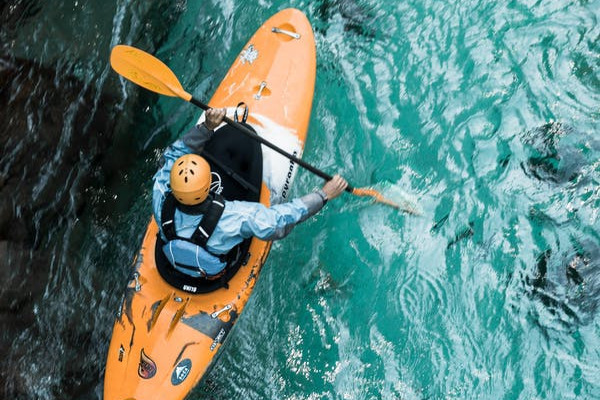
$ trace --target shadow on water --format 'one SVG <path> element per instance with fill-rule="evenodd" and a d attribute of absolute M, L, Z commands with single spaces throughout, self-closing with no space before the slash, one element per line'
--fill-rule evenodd
<path fill-rule="evenodd" d="M 113 119 L 109 117 L 111 108 L 94 108 L 95 94 L 92 88 L 52 67 L 44 67 L 28 60 L 2 58 L 0 76 L 0 107 L 11 112 L 0 115 L 0 146 L 3 150 L 0 163 L 1 176 L 0 193 L 5 200 L 0 207 L 0 270 L 2 274 L 2 287 L 0 294 L 2 333 L 0 344 L 1 352 L 13 356 L 3 359 L 2 370 L 12 369 L 32 344 L 22 345 L 19 341 L 27 334 L 43 337 L 45 333 L 40 327 L 36 308 L 43 303 L 55 274 L 62 250 L 56 239 L 67 232 L 66 228 L 81 216 L 88 200 L 82 192 L 94 177 L 94 168 L 98 166 L 99 158 L 110 142 L 110 133 L 114 128 Z M 14 378 L 5 383 L 11 398 L 28 391 L 13 373 L 1 375 Z M 102 95 L 102 103 L 109 107 L 115 104 L 115 99 L 109 95 Z M 71 261 L 76 253 L 74 246 L 65 257 Z M 82 337 L 74 332 L 66 333 L 79 336 L 77 341 L 64 340 L 68 343 L 81 343 Z M 56 90 L 56 82 L 60 82 L 60 91 Z M 93 133 L 92 138 L 82 132 Z"/>
<path fill-rule="evenodd" d="M 134 132 L 157 126 L 153 115 L 140 111 L 152 108 L 158 97 L 122 85 L 107 67 L 111 40 L 127 40 L 153 52 L 166 40 L 171 25 L 181 16 L 182 2 L 154 2 L 129 10 L 114 4 L 101 4 L 110 18 L 85 30 L 83 26 L 96 5 L 81 5 L 76 11 L 72 3 L 47 3 L 39 1 L 10 1 L 0 4 L 0 107 L 5 111 L 0 114 L 0 245 L 0 370 L 0 397 L 17 399 L 100 398 L 104 362 L 114 315 L 133 255 L 149 213 L 131 209 L 148 205 L 141 195 L 154 167 L 152 150 L 144 151 Z M 28 33 L 45 27 L 55 27 L 81 40 L 65 43 L 61 39 Z M 113 189 L 126 181 L 130 189 L 117 198 Z M 52 46 L 65 46 L 64 51 L 47 51 Z"/>
<path fill-rule="evenodd" d="M 4 32 L 16 30 L 22 23 L 36 16 L 42 9 L 41 4 L 36 0 L 21 0 L 19 1 L 8 1 L 0 3 L 0 13 Z"/>

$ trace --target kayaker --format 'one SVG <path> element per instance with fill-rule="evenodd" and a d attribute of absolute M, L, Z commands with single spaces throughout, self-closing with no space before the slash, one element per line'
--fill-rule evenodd
<path fill-rule="evenodd" d="M 199 155 L 207 142 L 224 120 L 226 109 L 209 109 L 205 114 L 205 120 L 202 124 L 196 125 L 181 139 L 174 142 L 163 154 L 162 165 L 154 177 L 153 200 L 153 211 L 164 243 L 163 252 L 171 264 L 179 271 L 194 277 L 217 277 L 227 265 L 225 255 L 245 239 L 254 236 L 264 240 L 275 240 L 283 238 L 298 224 L 319 212 L 328 201 L 337 197 L 344 191 L 348 184 L 343 177 L 336 175 L 319 190 L 288 202 L 267 207 L 258 202 L 226 201 L 220 196 L 210 192 L 211 173 L 209 164 Z"/>

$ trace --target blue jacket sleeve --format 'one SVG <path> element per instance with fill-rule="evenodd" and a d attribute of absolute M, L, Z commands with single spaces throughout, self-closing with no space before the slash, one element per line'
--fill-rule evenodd
<path fill-rule="evenodd" d="M 311 193 L 301 198 L 295 199 L 290 202 L 275 205 L 268 208 L 259 203 L 246 204 L 247 206 L 243 213 L 244 215 L 239 219 L 242 221 L 240 229 L 241 235 L 246 238 L 254 236 L 264 240 L 275 240 L 280 239 L 288 235 L 294 227 L 316 213 L 322 208 L 324 204 L 319 195 L 315 193 Z"/>

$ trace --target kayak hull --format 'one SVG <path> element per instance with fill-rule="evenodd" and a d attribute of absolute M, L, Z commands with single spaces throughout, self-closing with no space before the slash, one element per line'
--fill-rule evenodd
<path fill-rule="evenodd" d="M 247 261 L 224 286 L 209 293 L 197 294 L 193 286 L 180 288 L 169 285 L 161 276 L 156 267 L 156 245 L 158 230 L 155 220 L 151 219 L 139 252 L 134 260 L 133 269 L 114 326 L 107 357 L 104 386 L 104 400 L 183 399 L 204 376 L 239 317 L 251 295 L 269 252 L 272 243 L 253 238 L 250 244 Z M 286 9 L 274 15 L 259 28 L 236 59 L 210 101 L 209 106 L 233 109 L 242 101 L 248 108 L 248 123 L 262 136 L 293 154 L 301 155 L 308 127 L 315 81 L 316 57 L 312 28 L 303 13 L 294 9 Z M 285 200 L 296 170 L 295 164 L 263 147 L 263 179 L 259 201 L 267 206 Z"/>

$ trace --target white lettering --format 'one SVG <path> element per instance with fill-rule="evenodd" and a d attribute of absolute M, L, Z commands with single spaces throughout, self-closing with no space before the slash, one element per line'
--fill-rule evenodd
<path fill-rule="evenodd" d="M 175 371 L 176 376 L 179 381 L 182 381 L 186 379 L 190 371 L 189 367 L 185 366 L 178 366 Z"/>
<path fill-rule="evenodd" d="M 214 350 L 219 343 L 221 343 L 221 342 L 225 336 L 226 332 L 222 327 L 217 336 L 214 340 L 210 348 L 211 351 L 215 351 Z"/>
<path fill-rule="evenodd" d="M 184 291 L 195 293 L 197 291 L 197 287 L 186 285 L 184 285 L 183 288 Z"/>

